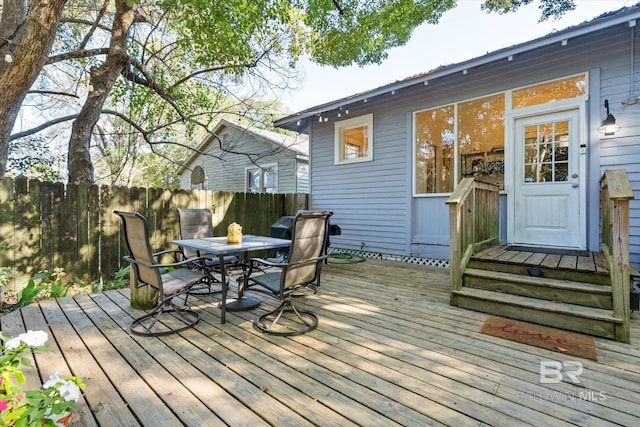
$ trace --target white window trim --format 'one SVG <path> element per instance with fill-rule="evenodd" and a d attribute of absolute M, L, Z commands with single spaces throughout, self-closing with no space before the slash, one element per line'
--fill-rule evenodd
<path fill-rule="evenodd" d="M 374 147 L 373 130 L 373 114 L 372 113 L 336 122 L 334 123 L 334 165 L 348 164 L 373 161 L 373 151 Z M 367 156 L 365 157 L 354 159 L 346 159 L 342 158 L 342 131 L 347 128 L 357 127 L 360 126 L 367 126 L 368 134 L 368 143 L 369 147 Z"/>
<path fill-rule="evenodd" d="M 279 178 L 279 170 L 278 166 L 279 166 L 277 162 L 271 163 L 261 165 L 257 165 L 245 167 L 244 178 L 244 187 L 246 192 L 249 192 L 248 181 L 248 171 L 259 169 L 261 172 L 260 189 L 259 193 L 265 193 L 264 169 L 270 168 L 274 168 L 276 172 L 278 177 Z M 275 188 L 274 194 L 278 192 L 278 186 L 279 180 L 278 178 Z"/>

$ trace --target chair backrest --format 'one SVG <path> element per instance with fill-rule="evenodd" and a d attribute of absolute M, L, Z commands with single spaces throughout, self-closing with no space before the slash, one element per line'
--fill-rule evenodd
<path fill-rule="evenodd" d="M 114 213 L 122 218 L 126 244 L 131 258 L 139 262 L 149 265 L 154 264 L 155 262 L 149 240 L 149 230 L 146 218 L 138 212 L 133 213 L 120 211 L 114 211 Z M 143 283 L 155 287 L 162 293 L 162 282 L 158 268 L 150 268 L 140 264 L 134 263 L 130 263 L 134 270 L 136 279 L 139 283 Z"/>
<path fill-rule="evenodd" d="M 329 219 L 333 212 L 325 211 L 320 212 L 306 211 L 298 211 L 293 221 L 291 245 L 287 262 L 289 264 L 320 257 L 323 253 L 328 233 L 328 227 Z M 287 267 L 284 279 L 284 288 L 289 288 L 313 281 L 318 278 L 322 263 L 322 260 L 316 262 Z"/>
<path fill-rule="evenodd" d="M 212 224 L 212 212 L 208 209 L 177 208 L 179 217 L 180 239 L 194 239 L 212 237 L 214 234 Z M 198 251 L 187 248 L 182 248 L 182 251 L 186 258 L 191 258 L 199 256 Z"/>

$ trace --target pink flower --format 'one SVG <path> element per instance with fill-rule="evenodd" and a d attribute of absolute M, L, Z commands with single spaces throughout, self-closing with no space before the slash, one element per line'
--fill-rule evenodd
<path fill-rule="evenodd" d="M 8 404 L 7 400 L 0 400 L 0 411 L 4 411 L 7 410 L 8 406 Z"/>

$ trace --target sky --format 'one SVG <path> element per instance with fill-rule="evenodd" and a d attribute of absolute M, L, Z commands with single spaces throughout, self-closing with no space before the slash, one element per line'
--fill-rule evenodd
<path fill-rule="evenodd" d="M 294 112 L 376 88 L 445 65 L 454 64 L 478 57 L 490 52 L 538 38 L 557 30 L 561 30 L 595 18 L 605 12 L 636 4 L 639 0 L 575 0 L 576 9 L 565 14 L 563 18 L 538 23 L 540 12 L 537 0 L 514 13 L 499 15 L 494 13 L 490 14 L 480 9 L 481 0 L 458 0 L 457 7 L 445 13 L 437 25 L 425 24 L 415 29 L 410 41 L 406 45 L 389 50 L 389 57 L 381 65 L 373 65 L 362 68 L 356 66 L 337 69 L 330 67 L 323 67 L 304 61 L 299 65 L 303 76 L 295 89 L 290 90 L 281 100 L 283 104 Z"/>

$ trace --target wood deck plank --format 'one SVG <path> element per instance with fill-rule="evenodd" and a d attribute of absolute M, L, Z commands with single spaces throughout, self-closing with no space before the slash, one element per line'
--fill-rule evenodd
<path fill-rule="evenodd" d="M 640 313 L 632 313 L 631 345 L 595 338 L 599 361 L 583 360 L 582 388 L 566 383 L 540 384 L 540 360 L 564 360 L 564 355 L 482 334 L 478 332 L 488 315 L 449 306 L 449 270 L 390 262 L 369 260 L 357 265 L 326 265 L 318 293 L 299 302 L 319 315 L 319 328 L 301 337 L 274 337 L 255 331 L 251 321 L 274 305 L 274 300 L 256 292 L 263 305 L 249 312 L 228 312 L 227 323 L 221 326 L 216 296 L 189 299 L 202 316 L 201 323 L 183 333 L 165 337 L 135 337 L 128 332 L 128 323 L 140 311 L 130 308 L 126 289 L 35 304 L 0 321 L 3 331 L 24 331 L 27 326 L 48 328 L 56 345 L 50 362 L 35 360 L 44 377 L 51 366 L 63 364 L 75 374 L 87 378 L 86 403 L 96 417 L 94 425 L 218 425 L 409 425 L 634 425 L 640 412 L 640 364 Z M 120 400 L 131 422 L 108 420 L 104 406 L 111 398 Z M 579 392 L 602 393 L 607 399 L 580 399 Z M 87 419 L 75 417 L 75 426 L 91 425 Z M 166 414 L 159 419 L 147 418 L 150 413 Z"/>
<path fill-rule="evenodd" d="M 15 312 L 8 313 L 0 318 L 0 329 L 5 337 L 6 339 L 15 337 L 27 331 L 24 326 L 24 322 L 21 316 L 23 312 L 19 311 L 13 311 Z M 24 369 L 25 381 L 24 385 L 25 389 L 30 390 L 36 389 L 40 387 L 42 383 L 37 369 Z M 21 355 L 34 366 L 36 366 L 32 352 L 28 354 Z"/>
<path fill-rule="evenodd" d="M 55 300 L 44 300 L 39 306 L 31 304 L 21 310 L 27 330 L 41 330 L 49 333 L 49 338 L 46 343 L 47 348 L 52 351 L 38 352 L 34 354 L 42 382 L 46 382 L 52 374 L 56 374 L 62 378 L 72 375 L 78 376 L 84 379 L 78 372 L 74 370 L 64 354 L 67 349 L 65 345 L 76 339 L 77 335 L 70 331 L 69 325 L 64 314 L 58 306 Z M 72 416 L 73 420 L 87 426 L 93 426 L 97 425 L 94 415 L 87 404 L 84 394 L 78 401 L 76 410 Z M 49 319 L 45 317 L 47 307 L 52 307 L 56 317 L 62 322 L 66 322 L 64 337 L 58 337 L 55 319 Z M 85 347 L 81 344 L 80 351 Z M 68 349 L 73 352 L 73 349 Z"/>
<path fill-rule="evenodd" d="M 553 254 L 546 254 L 545 258 L 543 260 L 540 264 L 540 266 L 550 268 L 554 268 L 558 267 L 558 265 L 562 257 L 561 255 Z"/>
<path fill-rule="evenodd" d="M 577 266 L 577 256 L 573 255 L 561 255 L 561 258 L 558 264 L 558 267 L 566 269 L 575 270 Z"/>
<path fill-rule="evenodd" d="M 597 271 L 593 253 L 591 253 L 587 256 L 578 256 L 577 259 L 577 267 L 575 267 L 579 270 L 586 271 L 595 272 Z"/>

